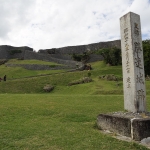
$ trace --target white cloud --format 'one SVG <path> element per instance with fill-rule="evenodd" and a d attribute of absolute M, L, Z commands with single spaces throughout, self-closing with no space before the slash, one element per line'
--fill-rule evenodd
<path fill-rule="evenodd" d="M 92 43 L 111 40 L 120 39 L 120 29 L 119 18 L 127 12 L 130 11 L 137 13 L 141 16 L 142 27 L 142 31 L 145 38 L 148 38 L 150 35 L 150 28 L 149 30 L 150 22 L 148 16 L 150 13 L 150 6 L 148 0 L 108 0 L 110 1 L 102 0 L 39 0 L 0 0 L 0 45 L 5 45 L 3 44 L 18 46 L 23 46 L 23 45 L 32 47 L 37 50 L 39 49 L 59 47 L 75 45 L 87 44 Z"/>
<path fill-rule="evenodd" d="M 142 0 L 144 1 L 138 0 L 134 0 L 132 4 L 126 11 L 126 12 L 131 11 L 136 13 L 140 15 L 141 23 L 143 38 L 144 39 L 150 38 L 150 21 L 149 17 L 150 11 L 150 1 L 148 0 Z"/>

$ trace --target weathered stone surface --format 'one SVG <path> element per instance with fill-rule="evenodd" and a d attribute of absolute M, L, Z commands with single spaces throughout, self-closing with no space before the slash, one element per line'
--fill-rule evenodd
<path fill-rule="evenodd" d="M 143 119 L 137 119 L 133 120 L 132 126 L 133 130 L 133 139 L 136 140 L 140 141 L 141 140 L 145 138 L 150 137 L 150 118 L 146 119 L 147 118 Z"/>
<path fill-rule="evenodd" d="M 51 92 L 54 88 L 54 86 L 50 85 L 45 85 L 43 88 L 44 91 L 47 92 Z"/>
<path fill-rule="evenodd" d="M 121 34 L 121 39 L 122 59 L 123 73 L 124 93 L 124 109 L 132 112 L 146 112 L 146 98 L 145 79 L 144 71 L 143 56 L 142 41 L 141 37 L 141 33 L 140 16 L 134 13 L 130 12 L 120 18 Z"/>
<path fill-rule="evenodd" d="M 104 42 L 94 43 L 86 45 L 69 46 L 65 47 L 48 49 L 43 49 L 39 50 L 40 53 L 44 53 L 49 51 L 50 52 L 51 50 L 52 54 L 72 54 L 74 53 L 77 54 L 82 54 L 84 52 L 92 51 L 101 49 L 102 48 L 109 48 L 114 47 L 121 48 L 121 44 L 120 40 L 116 40 L 114 41 L 110 41 Z"/>
<path fill-rule="evenodd" d="M 116 116 L 109 114 L 100 114 L 97 118 L 97 124 L 99 129 L 112 131 L 112 132 L 126 136 L 130 137 L 131 135 L 131 123 L 129 118 L 125 118 L 121 116 Z"/>
<path fill-rule="evenodd" d="M 5 45 L 1 45 L 0 48 L 0 59 L 9 59 L 16 58 L 20 58 L 24 57 L 25 50 L 26 51 L 33 51 L 33 49 L 29 47 L 26 46 L 22 47 L 16 47 Z M 17 54 L 19 53 L 12 55 L 11 56 L 11 51 L 13 51 L 14 50 L 21 50 L 21 53 Z"/>
<path fill-rule="evenodd" d="M 103 56 L 94 54 L 92 54 L 91 53 L 90 58 L 87 62 L 88 63 L 99 61 L 100 61 L 104 60 Z"/>
<path fill-rule="evenodd" d="M 116 112 L 118 113 L 102 114 L 98 115 L 97 120 L 97 124 L 99 129 L 104 130 L 108 130 L 115 133 L 132 138 L 134 140 L 139 141 L 145 138 L 150 137 L 150 114 L 144 114 L 144 117 L 142 114 L 136 113 L 130 113 Z"/>

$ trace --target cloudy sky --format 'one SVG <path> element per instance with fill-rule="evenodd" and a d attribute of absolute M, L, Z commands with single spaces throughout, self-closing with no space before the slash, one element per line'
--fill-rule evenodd
<path fill-rule="evenodd" d="M 141 19 L 142 31 L 142 39 L 150 39 L 150 0 L 0 0 L 0 45 L 25 46 L 31 47 L 35 50 L 50 48 L 55 48 L 67 46 L 87 44 L 99 42 L 104 41 L 109 41 L 113 40 L 120 39 L 120 25 L 119 18 L 125 14 L 130 11 L 134 12 L 140 15 Z"/>

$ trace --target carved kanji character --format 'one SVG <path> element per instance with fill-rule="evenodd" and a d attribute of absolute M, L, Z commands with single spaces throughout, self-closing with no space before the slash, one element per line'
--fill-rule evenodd
<path fill-rule="evenodd" d="M 143 100 L 143 102 L 145 98 L 144 91 L 143 89 L 139 90 L 137 92 L 137 97 L 138 101 Z"/>
<path fill-rule="evenodd" d="M 136 67 L 138 67 L 140 69 L 144 69 L 142 67 L 142 63 L 141 58 L 137 57 L 136 59 L 135 57 L 135 63 Z"/>
<path fill-rule="evenodd" d="M 135 79 L 137 79 L 137 83 L 145 84 L 144 83 L 143 76 L 144 75 L 140 73 L 139 77 L 137 74 L 137 78 Z"/>
<path fill-rule="evenodd" d="M 127 79 L 127 88 L 128 88 L 132 87 L 130 86 L 131 82 L 130 80 L 132 79 L 129 77 Z"/>
<path fill-rule="evenodd" d="M 137 36 L 139 36 L 139 28 L 137 23 L 134 23 L 134 34 Z"/>

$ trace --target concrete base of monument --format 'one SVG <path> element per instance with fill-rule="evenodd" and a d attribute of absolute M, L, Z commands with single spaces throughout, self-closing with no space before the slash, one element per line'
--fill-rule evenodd
<path fill-rule="evenodd" d="M 150 113 L 140 113 L 122 112 L 114 112 L 116 113 L 100 114 L 98 115 L 97 120 L 97 125 L 100 130 L 108 130 L 117 134 L 118 134 L 129 137 L 134 140 L 136 141 L 140 141 L 145 138 L 150 137 Z"/>

